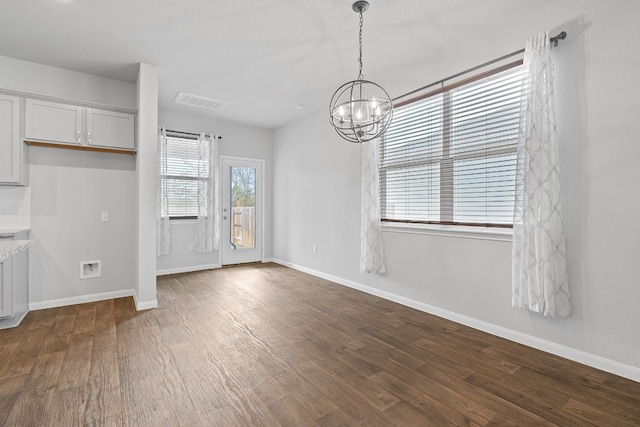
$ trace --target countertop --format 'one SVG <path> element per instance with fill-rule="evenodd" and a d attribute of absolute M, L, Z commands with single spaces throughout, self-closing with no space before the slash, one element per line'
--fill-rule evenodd
<path fill-rule="evenodd" d="M 28 228 L 22 228 L 20 229 L 0 229 L 0 238 L 13 238 L 17 234 L 25 232 L 29 232 L 31 230 Z"/>
<path fill-rule="evenodd" d="M 28 248 L 34 244 L 34 240 L 0 240 L 0 262 L 19 252 Z"/>

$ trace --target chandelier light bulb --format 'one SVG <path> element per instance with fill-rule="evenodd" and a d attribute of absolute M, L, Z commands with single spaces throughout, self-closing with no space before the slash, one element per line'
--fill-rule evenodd
<path fill-rule="evenodd" d="M 344 123 L 344 110 L 343 106 L 340 106 L 339 109 L 338 113 L 340 122 L 341 124 Z"/>

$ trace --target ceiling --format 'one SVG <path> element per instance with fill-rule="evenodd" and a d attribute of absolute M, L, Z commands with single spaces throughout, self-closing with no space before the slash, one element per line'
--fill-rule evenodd
<path fill-rule="evenodd" d="M 351 8 L 352 0 L 3 0 L 0 18 L 0 55 L 131 82 L 136 82 L 138 62 L 159 66 L 159 109 L 207 116 L 270 129 L 276 128 L 318 109 L 326 109 L 334 90 L 341 84 L 358 76 L 358 16 Z M 427 82 L 416 74 L 415 64 L 438 56 L 448 44 L 481 35 L 487 31 L 487 22 L 492 23 L 492 28 L 513 14 L 523 13 L 541 2 L 526 0 L 370 0 L 371 6 L 364 16 L 363 76 L 385 87 L 392 97 Z M 178 92 L 185 92 L 228 102 L 224 109 L 217 112 L 173 103 Z M 304 104 L 304 108 L 296 109 L 295 104 Z"/>

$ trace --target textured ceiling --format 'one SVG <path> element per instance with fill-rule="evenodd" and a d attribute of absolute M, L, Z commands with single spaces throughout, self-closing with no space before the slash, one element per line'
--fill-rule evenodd
<path fill-rule="evenodd" d="M 205 115 L 266 128 L 276 128 L 311 111 L 327 108 L 330 97 L 339 85 L 357 77 L 358 15 L 351 10 L 352 0 L 2 0 L 0 19 L 0 55 L 26 60 L 131 82 L 137 79 L 137 63 L 144 62 L 158 66 L 160 71 L 159 94 L 160 109 Z M 427 82 L 416 75 L 415 64 L 425 59 L 436 59 L 449 43 L 486 33 L 488 22 L 493 27 L 512 14 L 521 14 L 545 1 L 515 0 L 370 0 L 371 6 L 364 16 L 364 76 L 386 87 L 391 95 Z M 229 102 L 220 113 L 172 103 L 176 95 L 180 91 Z M 384 85 L 387 80 L 409 82 L 407 87 Z M 304 103 L 306 107 L 299 111 L 293 106 Z"/>

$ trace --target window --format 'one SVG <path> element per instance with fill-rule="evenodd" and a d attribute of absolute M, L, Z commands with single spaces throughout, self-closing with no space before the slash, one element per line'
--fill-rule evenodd
<path fill-rule="evenodd" d="M 393 119 L 381 142 L 380 165 L 381 212 L 383 221 L 411 222 L 437 224 L 512 227 L 515 189 L 516 154 L 522 85 L 521 67 L 518 63 L 506 66 L 490 74 L 448 86 L 396 107 Z"/>
<path fill-rule="evenodd" d="M 166 175 L 161 176 L 163 194 L 167 195 L 168 201 L 167 205 L 168 212 L 163 212 L 163 216 L 167 214 L 172 219 L 195 219 L 198 214 L 198 189 L 201 188 L 206 195 L 208 180 L 209 167 L 207 156 L 201 158 L 198 152 L 198 142 L 196 137 L 188 137 L 167 131 Z M 198 167 L 202 168 L 199 174 Z M 165 169 L 163 164 L 161 170 Z"/>

